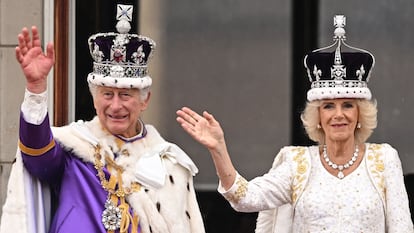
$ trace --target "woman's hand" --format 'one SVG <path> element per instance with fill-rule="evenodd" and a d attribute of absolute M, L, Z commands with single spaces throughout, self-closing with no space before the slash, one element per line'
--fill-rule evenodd
<path fill-rule="evenodd" d="M 177 111 L 177 121 L 188 134 L 193 137 L 196 141 L 200 143 L 206 147 L 210 150 L 217 150 L 219 147 L 224 145 L 224 134 L 222 129 L 219 123 L 212 115 L 205 111 L 204 111 L 202 116 L 195 112 L 191 109 L 187 107 L 183 107 L 183 108 Z"/>
<path fill-rule="evenodd" d="M 219 178 L 222 186 L 226 191 L 232 186 L 236 178 L 236 171 L 233 165 L 229 154 L 228 154 L 223 131 L 218 121 L 212 115 L 205 111 L 204 111 L 202 116 L 187 107 L 183 107 L 182 109 L 177 111 L 177 120 L 181 125 L 183 129 L 197 141 L 206 147 L 210 152 Z"/>
<path fill-rule="evenodd" d="M 27 28 L 23 28 L 20 34 L 18 34 L 18 45 L 15 50 L 16 58 L 19 63 L 26 78 L 26 86 L 29 91 L 35 93 L 40 93 L 45 91 L 47 87 L 47 76 L 53 66 L 55 61 L 54 54 L 54 47 L 52 43 L 48 43 L 47 46 L 46 53 L 44 53 L 41 47 L 41 43 L 38 30 L 34 25 L 31 29 L 32 33 L 32 38 L 30 38 L 30 33 Z"/>

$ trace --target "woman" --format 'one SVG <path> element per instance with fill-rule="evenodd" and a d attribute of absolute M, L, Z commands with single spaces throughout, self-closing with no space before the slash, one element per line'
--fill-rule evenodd
<path fill-rule="evenodd" d="M 259 212 L 256 232 L 376 232 L 414 232 L 408 204 L 408 199 L 404 184 L 401 163 L 396 150 L 387 144 L 373 144 L 365 142 L 371 134 L 377 123 L 377 110 L 375 101 L 371 100 L 371 93 L 367 86 L 371 69 L 374 64 L 374 57 L 367 51 L 351 47 L 345 44 L 345 17 L 335 16 L 335 43 L 328 47 L 313 51 L 305 57 L 305 63 L 312 86 L 308 93 L 308 101 L 301 117 L 308 136 L 320 145 L 307 147 L 283 147 L 276 157 L 272 169 L 266 174 L 249 181 L 245 180 L 234 167 L 227 150 L 223 131 L 218 121 L 207 111 L 200 115 L 185 106 L 177 112 L 177 120 L 186 132 L 210 151 L 220 182 L 218 190 L 230 203 L 235 210 L 246 212 Z"/>

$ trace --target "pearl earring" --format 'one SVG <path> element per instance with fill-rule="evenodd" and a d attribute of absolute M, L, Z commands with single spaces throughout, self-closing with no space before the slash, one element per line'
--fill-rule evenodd
<path fill-rule="evenodd" d="M 357 124 L 357 128 L 359 129 L 363 126 L 360 125 L 362 124 L 358 122 Z"/>
<path fill-rule="evenodd" d="M 317 125 L 317 129 L 321 129 L 322 128 L 320 124 L 318 123 Z"/>

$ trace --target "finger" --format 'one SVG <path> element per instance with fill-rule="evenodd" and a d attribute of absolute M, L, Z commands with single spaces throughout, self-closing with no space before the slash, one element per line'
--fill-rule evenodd
<path fill-rule="evenodd" d="M 212 123 L 213 122 L 217 122 L 213 115 L 209 113 L 206 111 L 203 112 L 203 116 L 208 122 Z"/>
<path fill-rule="evenodd" d="M 26 46 L 28 50 L 29 49 L 31 48 L 31 43 L 30 43 L 31 41 L 30 34 L 27 28 L 23 28 L 22 32 L 24 41 L 25 43 L 25 48 Z"/>
<path fill-rule="evenodd" d="M 47 47 L 46 53 L 47 57 L 54 61 L 55 61 L 54 54 L 54 46 L 52 42 L 50 42 L 48 43 L 46 49 Z"/>
<path fill-rule="evenodd" d="M 187 107 L 183 107 L 183 111 L 184 111 L 189 115 L 197 122 L 203 119 L 203 117 L 199 114 L 191 109 Z"/>
<path fill-rule="evenodd" d="M 29 30 L 25 27 L 23 27 L 20 34 L 21 34 L 25 37 L 29 36 Z"/>
<path fill-rule="evenodd" d="M 183 118 L 184 117 L 186 113 L 181 110 L 177 110 L 176 113 L 178 117 L 177 116 L 177 120 L 179 118 Z"/>
<path fill-rule="evenodd" d="M 24 36 L 21 32 L 18 36 L 18 44 L 19 50 L 21 54 L 22 55 L 24 56 L 27 51 L 26 43 L 24 37 Z"/>
<path fill-rule="evenodd" d="M 23 59 L 23 57 L 21 53 L 20 48 L 17 46 L 15 49 L 16 60 L 20 63 L 22 63 Z"/>
<path fill-rule="evenodd" d="M 187 121 L 183 118 L 182 117 L 178 117 L 177 116 L 176 121 L 182 126 L 188 125 Z"/>
<path fill-rule="evenodd" d="M 31 47 L 40 47 L 41 45 L 41 43 L 39 33 L 37 27 L 33 26 L 32 27 L 32 43 Z"/>
<path fill-rule="evenodd" d="M 189 114 L 187 110 L 189 109 L 182 109 L 184 110 L 179 110 L 177 111 L 177 115 L 183 120 L 181 121 L 185 121 L 187 123 L 191 124 L 192 126 L 196 124 L 197 122 L 197 120 L 196 120 Z"/>
<path fill-rule="evenodd" d="M 181 110 L 188 114 L 192 116 L 195 115 L 199 115 L 197 113 L 190 108 L 188 107 L 183 107 Z"/>
<path fill-rule="evenodd" d="M 183 112 L 182 117 L 186 120 L 192 123 L 197 123 L 202 118 L 199 114 L 195 112 L 191 109 L 187 107 L 184 107 L 180 110 Z"/>
<path fill-rule="evenodd" d="M 194 135 L 194 126 L 190 124 L 184 119 L 180 117 L 177 117 L 176 119 L 177 121 L 184 130 L 191 135 Z"/>

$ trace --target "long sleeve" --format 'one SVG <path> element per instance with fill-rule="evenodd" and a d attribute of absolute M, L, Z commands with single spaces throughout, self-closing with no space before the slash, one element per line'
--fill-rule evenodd
<path fill-rule="evenodd" d="M 42 93 L 38 94 L 32 93 L 26 89 L 25 92 L 24 96 L 24 100 L 21 106 L 21 111 L 24 118 L 26 122 L 36 125 L 40 125 L 44 120 L 46 118 L 47 112 L 47 93 L 46 91 Z"/>
<path fill-rule="evenodd" d="M 388 145 L 385 151 L 385 176 L 386 198 L 387 211 L 386 216 L 386 225 L 389 233 L 395 233 L 399 232 L 410 233 L 414 232 L 413 224 L 411 218 L 408 200 L 408 196 L 405 188 L 403 175 L 402 170 L 401 162 L 399 158 L 398 153 L 395 149 Z"/>
<path fill-rule="evenodd" d="M 287 203 L 292 203 L 292 187 L 291 183 L 293 179 L 293 162 L 291 156 L 285 156 L 289 153 L 287 148 L 283 148 L 277 156 L 283 158 L 280 165 L 278 165 L 276 169 L 272 169 L 266 174 L 249 181 L 249 182 L 238 173 L 237 174 L 235 182 L 229 190 L 224 190 L 220 183 L 218 189 L 218 190 L 230 203 L 235 210 L 243 212 L 254 212 L 268 209 L 272 209 Z"/>
<path fill-rule="evenodd" d="M 63 161 L 63 157 L 60 151 L 62 151 L 60 147 L 54 140 L 47 112 L 47 93 L 35 94 L 26 90 L 24 100 L 21 107 L 21 111 L 19 133 L 19 148 L 22 154 L 23 161 L 26 168 L 31 174 L 44 181 L 53 182 L 58 178 L 62 171 Z"/>

